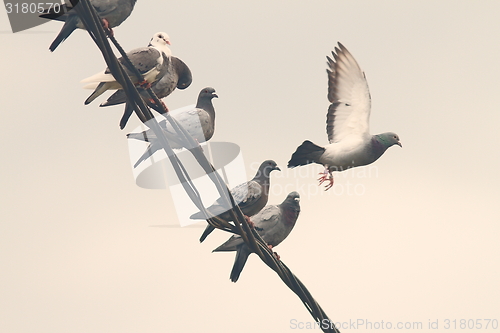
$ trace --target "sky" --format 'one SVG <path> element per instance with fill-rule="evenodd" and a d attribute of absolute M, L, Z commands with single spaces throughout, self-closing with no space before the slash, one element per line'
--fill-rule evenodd
<path fill-rule="evenodd" d="M 343 325 L 341 332 L 367 332 L 380 327 L 421 332 L 458 330 L 462 324 L 488 333 L 500 319 L 500 222 L 498 204 L 500 197 L 500 130 L 500 61 L 500 4 L 496 1 L 267 1 L 227 2 L 139 0 L 132 15 L 113 31 L 126 51 L 145 45 L 157 30 L 170 34 L 172 53 L 184 61 L 194 74 L 190 88 L 175 91 L 164 100 L 171 110 L 195 103 L 200 89 L 212 85 L 220 98 L 213 101 L 217 114 L 213 142 L 232 142 L 239 146 L 248 179 L 262 160 L 274 159 L 283 170 L 272 174 L 269 204 L 280 204 L 291 190 L 301 193 L 301 214 L 291 235 L 275 249 L 285 264 L 299 277 L 332 320 Z M 0 331 L 21 333 L 110 332 L 302 332 L 313 320 L 301 302 L 257 256 L 251 255 L 237 283 L 229 282 L 234 253 L 210 253 L 230 235 L 216 230 L 202 245 L 197 241 L 206 223 L 180 228 L 172 193 L 167 189 L 144 189 L 135 184 L 126 136 L 140 124 L 133 118 L 122 132 L 118 125 L 123 107 L 98 108 L 107 95 L 86 106 L 82 103 L 90 94 L 79 81 L 105 68 L 102 56 L 85 31 L 77 31 L 53 53 L 47 49 L 63 24 L 54 21 L 13 35 L 5 11 L 0 11 L 1 130 L 0 291 Z M 296 147 L 306 139 L 321 145 L 326 144 L 327 81 L 326 58 L 339 41 L 350 51 L 366 74 L 372 98 L 371 133 L 397 132 L 404 147 L 391 147 L 375 164 L 335 175 L 335 186 L 328 192 L 317 186 L 318 165 L 289 170 L 285 166 Z"/>

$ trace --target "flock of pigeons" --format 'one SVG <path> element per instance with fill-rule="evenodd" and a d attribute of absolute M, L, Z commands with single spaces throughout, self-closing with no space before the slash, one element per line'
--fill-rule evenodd
<path fill-rule="evenodd" d="M 374 135 L 369 134 L 369 120 L 371 100 L 365 76 L 354 58 L 342 44 L 338 43 L 332 54 L 332 58 L 327 57 L 328 93 L 329 106 L 327 116 L 327 132 L 329 145 L 321 146 L 306 140 L 296 149 L 288 163 L 289 168 L 315 163 L 322 165 L 326 168 L 319 179 L 319 185 L 327 181 L 326 190 L 330 189 L 334 182 L 332 172 L 373 163 L 392 145 L 402 146 L 397 134 L 390 132 Z M 266 159 L 260 166 L 254 178 L 233 188 L 231 192 L 250 225 L 256 229 L 271 249 L 281 243 L 293 229 L 300 212 L 300 194 L 292 191 L 280 205 L 267 205 L 271 171 L 280 170 L 275 161 Z M 160 99 L 168 96 L 176 89 L 186 89 L 192 82 L 191 71 L 183 61 L 172 55 L 169 36 L 162 31 L 154 34 L 147 46 L 135 49 L 126 54 L 144 78 L 142 82 L 123 66 L 138 89 L 145 102 L 157 111 L 161 110 L 150 98 L 143 88 L 150 87 Z M 200 143 L 210 140 L 214 133 L 215 125 L 215 111 L 211 99 L 218 97 L 213 88 L 207 87 L 200 91 L 195 108 L 175 110 L 169 113 Z M 88 104 L 108 90 L 118 90 L 99 106 L 111 106 L 125 103 L 125 109 L 119 128 L 124 128 L 133 110 L 120 86 L 108 69 L 81 81 L 91 83 L 85 87 L 95 89 L 84 103 Z M 89 0 L 99 14 L 109 34 L 113 34 L 112 28 L 121 24 L 132 13 L 136 0 Z M 64 22 L 64 26 L 49 48 L 53 52 L 76 28 L 85 28 L 68 2 L 64 7 L 63 14 L 46 11 L 41 17 Z M 235 235 L 213 251 L 237 251 L 236 257 L 230 277 L 233 282 L 237 281 L 251 251 L 239 235 Z M 152 130 L 126 135 L 130 138 L 149 142 L 148 148 L 136 163 L 134 168 L 163 147 Z M 173 149 L 185 148 L 173 128 L 163 119 L 159 124 Z M 229 209 L 221 198 L 207 208 L 209 214 L 230 221 Z M 200 239 L 200 243 L 215 229 L 209 223 Z M 207 219 L 203 212 L 192 214 L 191 219 Z M 123 58 L 118 59 L 123 65 Z"/>

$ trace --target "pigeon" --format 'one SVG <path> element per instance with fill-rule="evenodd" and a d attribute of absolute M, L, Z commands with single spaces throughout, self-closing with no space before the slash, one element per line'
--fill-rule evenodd
<path fill-rule="evenodd" d="M 148 46 L 135 49 L 126 54 L 132 63 L 139 71 L 143 75 L 145 82 L 139 82 L 139 79 L 127 67 L 122 57 L 118 59 L 133 82 L 142 85 L 147 85 L 157 81 L 166 73 L 170 60 L 171 50 L 166 46 L 170 44 L 170 37 L 165 32 L 159 32 L 154 34 Z M 89 96 L 85 102 L 86 106 L 107 90 L 112 89 L 120 89 L 123 87 L 115 80 L 108 67 L 106 70 L 85 79 L 81 82 L 94 82 L 83 88 L 95 88 L 94 92 Z"/>
<path fill-rule="evenodd" d="M 70 2 L 66 0 L 66 4 L 52 7 L 44 12 L 40 17 L 53 20 L 63 21 L 65 22 L 61 30 L 49 47 L 50 51 L 53 52 L 59 45 L 61 43 L 70 36 L 72 32 L 78 28 L 85 29 L 83 24 Z M 112 33 L 111 28 L 118 26 L 129 17 L 135 5 L 136 0 L 90 0 L 90 2 L 94 7 L 99 16 L 102 18 L 104 26 Z"/>
<path fill-rule="evenodd" d="M 200 91 L 195 108 L 186 109 L 184 108 L 171 111 L 170 115 L 199 143 L 210 140 L 214 133 L 215 127 L 215 110 L 212 103 L 212 98 L 218 98 L 214 88 L 210 87 L 206 87 Z M 150 143 L 145 153 L 139 159 L 134 166 L 135 169 L 142 161 L 150 157 L 158 150 L 164 148 L 152 130 L 149 129 L 140 133 L 131 133 L 126 136 L 130 139 L 142 140 Z M 166 120 L 161 120 L 159 124 L 168 140 L 172 149 L 180 149 L 184 147 L 183 142 L 169 123 L 167 125 Z"/>
<path fill-rule="evenodd" d="M 299 193 L 294 191 L 288 194 L 287 198 L 280 205 L 269 205 L 264 208 L 257 214 L 252 217 L 253 222 L 257 228 L 259 234 L 268 245 L 270 249 L 280 244 L 290 233 L 294 227 L 300 212 L 300 204 L 299 206 L 300 197 Z M 235 282 L 239 279 L 240 274 L 243 269 L 248 257 L 252 252 L 248 246 L 239 235 L 234 235 L 227 241 L 212 252 L 237 251 L 234 264 L 230 276 L 231 282 Z"/>
<path fill-rule="evenodd" d="M 254 178 L 233 188 L 231 193 L 249 223 L 253 224 L 248 218 L 256 214 L 267 204 L 270 184 L 270 173 L 274 170 L 281 171 L 274 160 L 265 160 L 260 166 Z M 217 216 L 227 221 L 232 221 L 231 215 L 228 211 L 231 207 L 225 206 L 223 198 L 220 198 L 206 210 L 213 216 Z M 208 224 L 200 239 L 202 243 L 205 239 L 215 228 L 209 224 Z M 190 216 L 191 219 L 206 219 L 205 215 L 200 211 Z"/>
<path fill-rule="evenodd" d="M 188 66 L 181 60 L 175 56 L 171 56 L 165 75 L 151 86 L 152 89 L 159 99 L 166 97 L 172 93 L 176 88 L 181 89 L 186 89 L 192 82 L 192 75 Z M 116 105 L 126 103 L 125 111 L 120 122 L 120 128 L 123 129 L 133 112 L 133 108 L 127 101 L 125 91 L 121 89 L 110 96 L 107 101 L 101 103 L 101 107 Z M 140 93 L 145 101 L 151 106 L 154 107 L 149 95 L 146 90 L 140 90 Z"/>
<path fill-rule="evenodd" d="M 332 50 L 333 59 L 327 56 L 328 92 L 328 100 L 332 103 L 329 107 L 327 115 L 327 131 L 329 144 L 325 146 L 320 146 L 306 140 L 296 149 L 288 163 L 289 168 L 315 163 L 324 165 L 325 169 L 321 174 L 319 185 L 328 180 L 325 191 L 333 187 L 333 171 L 342 171 L 349 168 L 371 164 L 379 158 L 390 146 L 397 145 L 402 147 L 397 134 L 390 132 L 374 135 L 369 134 L 369 120 L 371 99 L 365 75 L 350 52 L 339 42 L 334 53 Z"/>

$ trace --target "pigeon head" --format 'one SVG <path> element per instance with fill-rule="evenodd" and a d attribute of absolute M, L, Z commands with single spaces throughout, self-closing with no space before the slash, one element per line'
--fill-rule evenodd
<path fill-rule="evenodd" d="M 171 45 L 170 38 L 168 34 L 164 32 L 157 32 L 152 37 L 148 46 L 151 47 L 155 47 L 162 51 L 167 55 L 171 55 L 171 51 L 167 46 L 167 45 Z"/>
<path fill-rule="evenodd" d="M 211 87 L 206 87 L 201 90 L 199 94 L 199 99 L 207 99 L 207 98 L 211 100 L 213 98 L 218 98 L 218 96 L 215 92 L 215 89 Z"/>
<path fill-rule="evenodd" d="M 281 171 L 277 164 L 274 160 L 265 160 L 260 166 L 254 178 L 254 179 L 259 178 L 269 178 L 270 174 L 273 170 L 276 170 Z"/>
<path fill-rule="evenodd" d="M 402 145 L 399 140 L 399 136 L 396 134 L 392 132 L 388 132 L 377 135 L 379 142 L 383 144 L 386 149 L 394 145 L 398 145 L 398 146 L 402 147 Z"/>
<path fill-rule="evenodd" d="M 290 193 L 289 193 L 286 199 L 286 200 L 296 202 L 298 202 L 296 203 L 300 202 L 300 196 L 298 192 L 294 191 Z"/>
<path fill-rule="evenodd" d="M 204 110 L 213 112 L 214 113 L 215 111 L 212 104 L 212 99 L 214 98 L 218 98 L 218 96 L 215 92 L 215 89 L 211 87 L 206 87 L 201 90 L 199 94 L 196 106 L 196 108 L 204 109 Z"/>
<path fill-rule="evenodd" d="M 293 206 L 299 206 L 300 198 L 300 196 L 298 192 L 294 191 L 290 193 L 289 193 L 287 197 L 283 202 L 282 204 Z"/>
<path fill-rule="evenodd" d="M 281 205 L 281 209 L 284 214 L 285 221 L 284 221 L 286 225 L 290 225 L 292 228 L 296 221 L 300 212 L 300 206 L 299 204 L 300 200 L 300 196 L 298 192 L 295 191 L 288 194 L 287 198 L 283 201 Z"/>

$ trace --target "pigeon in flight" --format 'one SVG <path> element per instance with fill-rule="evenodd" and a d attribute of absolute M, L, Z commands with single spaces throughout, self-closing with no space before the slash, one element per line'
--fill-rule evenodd
<path fill-rule="evenodd" d="M 397 134 L 390 132 L 374 135 L 369 134 L 369 120 L 371 104 L 371 99 L 365 75 L 350 52 L 339 42 L 332 55 L 333 59 L 327 56 L 328 92 L 328 100 L 332 103 L 329 107 L 327 115 L 327 131 L 329 144 L 325 146 L 319 146 L 306 139 L 296 150 L 288 163 L 289 168 L 315 163 L 325 165 L 325 170 L 319 179 L 320 185 L 327 180 L 326 191 L 333 186 L 333 171 L 342 171 L 349 168 L 371 164 L 379 158 L 390 146 L 397 145 L 402 147 Z"/>
<path fill-rule="evenodd" d="M 136 0 L 90 0 L 90 2 L 94 7 L 98 15 L 102 18 L 104 27 L 112 33 L 112 28 L 118 26 L 129 17 L 135 5 Z M 72 32 L 78 28 L 85 29 L 84 25 L 73 8 L 70 2 L 66 0 L 66 4 L 59 6 L 54 6 L 44 12 L 40 17 L 48 19 L 61 21 L 65 22 L 61 30 L 49 47 L 50 51 L 53 52 L 59 45 L 61 43 L 70 36 Z"/>
<path fill-rule="evenodd" d="M 260 166 L 254 178 L 233 188 L 231 192 L 236 202 L 247 219 L 248 223 L 253 224 L 248 218 L 256 214 L 267 204 L 270 184 L 270 173 L 274 170 L 281 171 L 274 160 L 265 160 Z M 228 211 L 231 207 L 226 206 L 223 199 L 220 198 L 206 210 L 213 216 L 217 216 L 227 221 L 232 221 L 231 215 Z M 205 239 L 215 228 L 209 224 L 208 224 L 200 239 L 202 243 Z M 190 216 L 191 219 L 206 219 L 205 215 L 200 211 Z"/>
<path fill-rule="evenodd" d="M 200 143 L 210 140 L 214 133 L 215 127 L 215 110 L 212 103 L 212 99 L 218 97 L 213 87 L 206 87 L 200 91 L 195 108 L 185 109 L 183 108 L 175 110 L 169 112 L 172 117 L 196 140 Z M 152 130 L 149 129 L 140 133 L 131 133 L 126 136 L 130 139 L 134 139 L 151 142 L 146 151 L 139 159 L 134 166 L 135 169 L 142 161 L 150 157 L 158 150 L 162 149 L 163 147 Z M 172 127 L 166 120 L 161 120 L 159 124 L 163 131 L 172 149 L 180 149 L 184 147 L 183 142 Z"/>
<path fill-rule="evenodd" d="M 269 205 L 264 208 L 257 214 L 251 217 L 259 234 L 268 245 L 270 249 L 278 245 L 288 236 L 295 225 L 300 212 L 300 204 L 299 206 L 300 197 L 298 192 L 291 192 L 281 204 L 277 205 Z M 252 252 L 239 235 L 234 235 L 228 240 L 212 252 L 237 251 L 234 264 L 230 276 L 231 282 L 235 282 L 239 279 L 240 274 L 243 269 L 248 257 Z"/>

